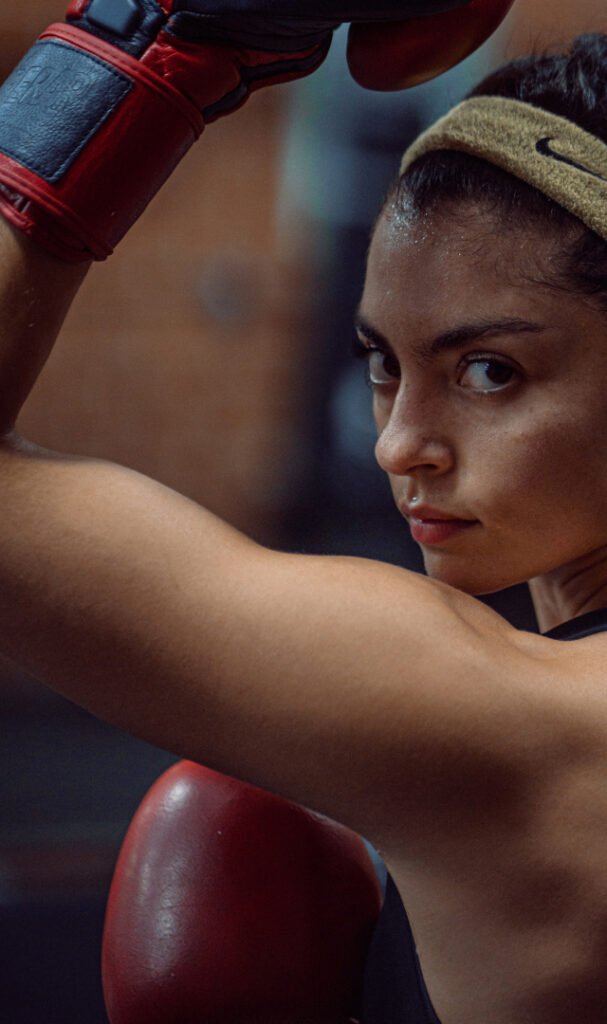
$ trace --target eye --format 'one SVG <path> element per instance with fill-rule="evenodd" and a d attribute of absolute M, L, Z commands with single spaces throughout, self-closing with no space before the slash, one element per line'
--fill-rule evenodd
<path fill-rule="evenodd" d="M 355 357 L 366 361 L 366 375 L 368 384 L 373 387 L 391 384 L 400 379 L 400 367 L 398 361 L 394 355 L 388 351 L 369 345 L 356 338 L 353 343 L 353 353 Z"/>
<path fill-rule="evenodd" d="M 370 385 L 379 386 L 392 383 L 396 380 L 400 379 L 400 368 L 397 359 L 390 353 L 382 351 L 378 349 L 369 350 L 368 363 L 368 378 Z"/>
<path fill-rule="evenodd" d="M 477 355 L 469 358 L 458 379 L 458 383 L 464 388 L 483 393 L 489 393 L 503 389 L 510 384 L 519 376 L 515 368 L 503 361 L 493 357 Z"/>

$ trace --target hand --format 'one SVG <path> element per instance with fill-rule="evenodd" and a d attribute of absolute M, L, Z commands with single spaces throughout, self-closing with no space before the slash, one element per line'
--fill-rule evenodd
<path fill-rule="evenodd" d="M 343 22 L 394 22 L 406 17 L 430 15 L 466 5 L 470 0 L 392 0 L 380 3 L 369 0 L 271 0 L 196 0 L 186 0 L 187 13 L 182 13 L 180 0 L 172 0 L 173 19 L 188 20 L 192 26 L 197 22 L 198 32 L 208 38 L 231 43 L 239 46 L 266 48 L 270 50 L 287 50 L 294 45 L 301 46 L 320 42 Z"/>
<path fill-rule="evenodd" d="M 60 259 L 73 262 L 107 258 L 208 123 L 242 105 L 252 91 L 264 85 L 292 80 L 315 70 L 326 57 L 334 29 L 341 19 L 385 22 L 380 26 L 358 24 L 361 35 L 354 38 L 354 65 L 358 51 L 360 78 L 381 76 L 385 53 L 393 42 L 389 19 L 408 13 L 467 7 L 470 0 L 386 0 L 379 6 L 371 0 L 158 0 L 71 0 L 66 23 L 50 25 L 0 90 L 0 211 L 15 226 Z M 416 26 L 411 33 L 404 22 L 399 29 L 404 54 L 415 54 Z M 424 41 L 432 40 L 432 16 L 415 19 L 425 25 Z M 388 63 L 383 87 L 391 87 L 395 68 Z M 471 0 L 471 5 L 507 4 L 508 0 Z M 383 30 L 377 46 L 372 28 Z M 404 58 L 394 65 L 400 75 Z"/>
<path fill-rule="evenodd" d="M 330 45 L 335 19 L 299 23 L 299 31 L 285 30 L 278 19 L 271 39 L 258 39 L 254 50 L 227 38 L 234 27 L 227 20 L 221 40 L 217 8 L 195 0 L 72 0 L 67 11 L 67 24 L 51 24 L 0 90 L 0 211 L 14 225 L 61 260 L 75 262 L 106 258 L 144 209 L 208 122 L 239 107 L 256 87 L 307 75 L 322 63 Z"/>
<path fill-rule="evenodd" d="M 136 36 L 143 36 L 148 25 L 157 35 L 158 53 L 154 53 L 153 64 L 158 60 L 168 37 L 175 48 L 179 41 L 196 46 L 215 43 L 237 48 L 232 54 L 237 83 L 202 109 L 206 123 L 239 107 L 254 90 L 264 85 L 290 80 L 308 74 L 319 66 L 328 52 L 333 32 L 343 22 L 358 23 L 361 29 L 382 22 L 388 38 L 394 22 L 401 28 L 403 18 L 422 17 L 426 36 L 428 24 L 441 13 L 468 7 L 470 0 L 370 0 L 248 0 L 72 0 L 67 17 L 71 23 L 124 49 L 142 46 Z M 409 33 L 408 52 L 415 51 L 415 33 Z M 162 68 L 163 75 L 170 64 L 170 59 Z M 146 61 L 151 54 L 143 54 L 141 59 Z M 146 14 L 139 13 L 143 8 L 150 8 Z M 381 51 L 375 58 L 381 61 Z M 223 93 L 222 85 L 216 90 Z"/>

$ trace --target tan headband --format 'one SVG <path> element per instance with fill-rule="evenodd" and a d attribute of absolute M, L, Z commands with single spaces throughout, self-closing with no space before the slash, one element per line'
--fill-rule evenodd
<path fill-rule="evenodd" d="M 488 161 L 533 186 L 577 217 L 600 236 L 607 239 L 607 144 L 570 121 L 523 102 L 497 97 L 475 97 L 462 102 L 419 137 L 406 152 L 401 167 L 401 173 L 426 152 L 437 150 L 458 150 Z"/>

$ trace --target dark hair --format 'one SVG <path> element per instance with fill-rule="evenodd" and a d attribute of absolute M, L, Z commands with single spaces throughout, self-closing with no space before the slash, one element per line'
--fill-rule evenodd
<path fill-rule="evenodd" d="M 558 276 L 562 286 L 596 298 L 607 313 L 607 242 L 556 203 L 531 186 L 482 159 L 459 152 L 445 150 L 426 153 L 409 167 L 389 196 L 389 200 L 399 205 L 405 203 L 417 213 L 433 211 L 445 204 L 482 201 L 506 224 L 521 219 L 559 232 L 563 239 L 562 258 Z M 522 101 L 567 118 L 607 143 L 607 35 L 587 34 L 577 38 L 568 52 L 563 54 L 548 54 L 517 59 L 495 71 L 470 92 L 469 96 L 498 96 Z"/>

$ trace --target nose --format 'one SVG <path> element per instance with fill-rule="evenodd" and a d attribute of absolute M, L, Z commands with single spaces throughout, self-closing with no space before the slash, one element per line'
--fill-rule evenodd
<path fill-rule="evenodd" d="M 454 466 L 454 453 L 452 445 L 440 428 L 433 403 L 420 400 L 414 401 L 399 392 L 385 421 L 378 418 L 379 435 L 375 448 L 375 458 L 381 468 L 389 475 L 403 476 L 424 473 L 436 475 L 448 472 Z"/>

